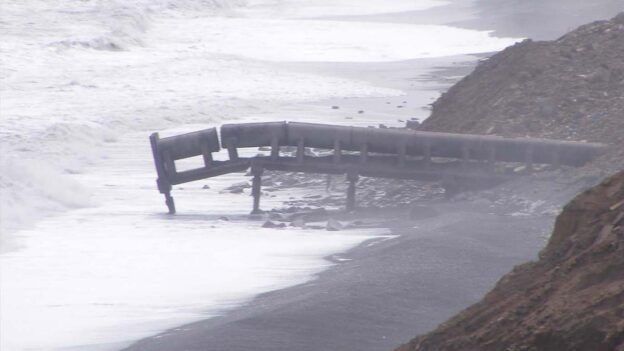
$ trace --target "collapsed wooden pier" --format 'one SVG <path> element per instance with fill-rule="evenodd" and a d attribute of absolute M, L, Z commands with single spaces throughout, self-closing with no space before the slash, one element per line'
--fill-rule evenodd
<path fill-rule="evenodd" d="M 536 164 L 551 164 L 557 166 L 581 166 L 602 152 L 605 144 L 538 139 L 427 132 L 398 129 L 354 127 L 296 122 L 225 124 L 220 129 L 220 138 L 216 127 L 161 139 L 158 133 L 153 133 L 150 138 L 157 175 L 158 189 L 165 197 L 169 213 L 175 213 L 175 204 L 171 195 L 172 185 L 185 183 L 251 169 L 252 179 L 253 212 L 260 212 L 261 180 L 264 170 L 329 174 L 344 174 L 349 182 L 346 205 L 349 210 L 355 208 L 355 194 L 356 184 L 360 176 L 422 180 L 473 178 L 497 180 L 510 176 L 497 171 L 496 163 L 522 163 L 528 175 Z M 193 157 L 203 157 L 203 166 L 193 169 L 181 171 L 176 170 L 176 161 Z M 265 156 L 240 157 L 238 150 L 242 148 L 256 148 L 270 147 L 270 154 Z M 219 152 L 222 148 L 227 150 L 229 160 L 219 161 L 214 159 L 213 153 Z M 310 149 L 327 151 L 324 156 L 310 152 Z"/>

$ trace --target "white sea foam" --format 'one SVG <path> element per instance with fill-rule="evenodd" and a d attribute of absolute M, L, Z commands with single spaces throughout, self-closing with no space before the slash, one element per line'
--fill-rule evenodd
<path fill-rule="evenodd" d="M 196 33 L 203 33 L 200 39 L 190 34 L 183 45 L 194 45 L 199 51 L 239 56 L 268 61 L 305 61 L 366 62 L 395 61 L 417 58 L 425 58 L 496 51 L 514 43 L 513 39 L 489 37 L 488 32 L 461 29 L 443 26 L 384 23 L 349 22 L 319 20 L 312 20 L 225 18 L 216 18 L 208 22 L 200 18 L 189 20 Z M 163 31 L 160 37 L 179 36 L 176 32 L 176 22 L 158 29 Z"/>
<path fill-rule="evenodd" d="M 262 230 L 243 216 L 249 209 L 249 197 L 219 192 L 227 185 L 242 179 L 240 174 L 208 181 L 212 189 L 204 190 L 197 183 L 175 188 L 180 216 L 163 216 L 162 198 L 155 188 L 147 136 L 150 131 L 198 123 L 201 127 L 252 115 L 288 119 L 298 114 L 290 108 L 290 116 L 276 114 L 284 104 L 340 97 L 402 95 L 401 91 L 364 82 L 284 68 L 280 61 L 383 61 L 497 50 L 513 41 L 491 38 L 487 33 L 432 26 L 330 21 L 315 18 L 328 15 L 359 15 L 415 10 L 441 3 L 432 1 L 224 0 L 51 1 L 43 0 L 4 0 L 0 6 L 0 149 L 0 237 L 19 246 L 0 255 L 0 346 L 3 350 L 46 349 L 114 349 L 132 340 L 183 323 L 212 316 L 253 297 L 257 293 L 306 281 L 329 264 L 321 257 L 347 249 L 371 237 L 386 234 L 379 231 L 314 232 L 303 230 Z M 285 198 L 264 198 L 263 205 L 270 209 Z M 223 214 L 233 218 L 228 223 L 216 219 Z"/>
<path fill-rule="evenodd" d="M 384 13 L 392 13 L 422 10 L 446 4 L 448 1 L 432 0 L 421 0 L 417 1 L 411 0 L 377 1 L 379 0 L 291 0 L 287 1 L 277 0 L 249 0 L 244 8 L 239 9 L 240 12 L 255 17 L 284 18 L 311 18 L 327 16 L 345 16 L 370 15 Z"/>
<path fill-rule="evenodd" d="M 180 214 L 174 217 L 163 214 L 162 196 L 153 189 L 152 167 L 145 133 L 135 133 L 120 140 L 111 150 L 117 157 L 102 162 L 90 172 L 72 176 L 90 187 L 99 201 L 99 206 L 78 210 L 42 221 L 33 229 L 19 232 L 19 243 L 25 248 L 4 254 L 0 265 L 2 313 L 0 317 L 1 348 L 5 350 L 38 349 L 45 350 L 69 348 L 92 349 L 96 343 L 103 349 L 115 349 L 128 342 L 189 321 L 213 316 L 252 297 L 254 292 L 271 290 L 304 282 L 329 265 L 322 257 L 334 252 L 341 252 L 366 239 L 385 234 L 378 230 L 366 230 L 335 232 L 298 229 L 273 230 L 260 228 L 262 222 L 247 220 L 250 201 L 249 193 L 233 195 L 222 190 L 229 185 L 245 179 L 243 175 L 237 174 L 182 186 L 174 190 Z M 262 204 L 269 208 L 280 203 L 295 192 L 277 192 L 281 198 L 266 198 Z M 228 221 L 218 220 L 220 216 L 228 216 Z M 203 189 L 203 184 L 209 184 L 211 189 Z"/>

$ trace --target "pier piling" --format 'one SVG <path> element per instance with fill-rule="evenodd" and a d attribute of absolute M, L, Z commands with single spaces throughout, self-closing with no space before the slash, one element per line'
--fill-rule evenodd
<path fill-rule="evenodd" d="M 261 167 L 254 165 L 251 167 L 251 172 L 253 176 L 252 185 L 253 207 L 252 214 L 258 214 L 262 213 L 260 206 L 261 189 L 262 179 L 262 175 L 265 170 Z"/>
<path fill-rule="evenodd" d="M 349 183 L 347 191 L 346 208 L 347 211 L 353 211 L 356 207 L 356 184 L 359 179 L 359 175 L 355 172 L 347 173 L 347 179 Z"/>

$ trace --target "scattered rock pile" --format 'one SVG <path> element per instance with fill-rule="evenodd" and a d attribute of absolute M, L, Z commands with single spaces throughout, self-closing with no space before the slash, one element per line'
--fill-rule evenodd
<path fill-rule="evenodd" d="M 357 185 L 357 206 L 361 208 L 392 208 L 406 206 L 423 199 L 440 199 L 445 197 L 445 191 L 439 183 L 425 183 L 413 180 L 409 180 L 374 178 L 361 177 Z M 326 190 L 324 195 L 308 195 L 294 198 L 284 202 L 286 206 L 299 208 L 308 207 L 334 207 L 341 208 L 345 207 L 347 183 L 345 176 L 310 175 L 310 174 L 286 172 L 266 172 L 263 181 L 264 192 L 271 193 L 285 189 L 300 188 Z"/>
<path fill-rule="evenodd" d="M 616 351 L 624 350 L 624 172 L 620 172 L 601 184 L 581 194 L 566 206 L 557 219 L 553 234 L 547 246 L 540 254 L 539 260 L 519 266 L 500 280 L 495 287 L 484 299 L 438 327 L 435 331 L 420 337 L 401 347 L 396 351 L 412 351 L 489 350 L 530 351 L 573 350 Z"/>
<path fill-rule="evenodd" d="M 526 40 L 502 51 L 479 64 L 473 73 L 465 77 L 433 104 L 432 115 L 420 126 L 421 130 L 514 136 L 525 136 L 572 140 L 583 140 L 607 143 L 612 146 L 609 153 L 593 164 L 593 169 L 599 168 L 611 173 L 624 168 L 624 12 L 612 19 L 584 25 L 555 41 L 537 42 Z"/>

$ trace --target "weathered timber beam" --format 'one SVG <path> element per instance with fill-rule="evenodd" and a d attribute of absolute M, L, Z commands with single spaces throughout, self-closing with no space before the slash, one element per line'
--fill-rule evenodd
<path fill-rule="evenodd" d="M 218 176 L 231 173 L 242 172 L 249 168 L 250 164 L 250 159 L 240 159 L 236 162 L 226 161 L 213 161 L 213 167 L 207 168 L 200 168 L 176 173 L 170 180 L 171 184 L 175 185 Z"/>
<path fill-rule="evenodd" d="M 391 156 L 370 156 L 366 165 L 360 164 L 358 155 L 343 155 L 343 162 L 337 165 L 332 162 L 333 156 L 319 157 L 307 157 L 304 163 L 299 163 L 292 159 L 281 159 L 277 162 L 271 161 L 269 157 L 257 158 L 252 162 L 268 170 L 322 174 L 345 174 L 353 172 L 363 176 L 386 178 L 435 180 L 446 174 L 457 174 L 458 163 L 432 163 L 430 169 L 424 169 L 422 160 L 410 160 L 403 169 L 396 166 L 396 159 Z M 487 171 L 487 164 L 474 164 L 469 169 L 460 171 L 460 176 L 466 178 L 509 179 L 517 177 L 519 175 L 511 175 L 493 174 Z"/>
<path fill-rule="evenodd" d="M 218 135 L 215 127 L 203 130 L 164 138 L 157 140 L 157 146 L 160 153 L 168 152 L 172 160 L 184 159 L 185 158 L 203 155 L 204 151 L 215 152 L 220 151 Z"/>
<path fill-rule="evenodd" d="M 279 136 L 281 146 L 298 146 L 299 139 L 305 139 L 306 147 L 330 149 L 335 148 L 335 143 L 339 142 L 342 150 L 359 152 L 363 144 L 367 145 L 368 152 L 373 153 L 396 154 L 401 144 L 405 144 L 405 152 L 407 156 L 456 158 L 463 159 L 467 151 L 473 160 L 488 160 L 492 148 L 496 148 L 496 161 L 505 162 L 518 162 L 522 163 L 526 161 L 526 151 L 530 146 L 534 163 L 552 163 L 555 157 L 563 165 L 580 166 L 601 152 L 605 148 L 602 144 L 525 138 L 506 138 L 493 136 L 411 131 L 400 129 L 386 129 L 340 126 L 321 124 L 293 122 L 263 123 L 251 123 L 236 125 L 227 125 L 222 128 L 222 137 L 229 136 L 237 138 L 240 147 L 268 146 L 272 137 Z"/>
<path fill-rule="evenodd" d="M 170 214 L 174 214 L 176 212 L 175 205 L 173 198 L 171 195 L 172 185 L 169 181 L 165 172 L 163 159 L 159 151 L 158 146 L 160 139 L 158 133 L 154 133 L 150 135 L 150 141 L 154 160 L 155 166 L 157 173 L 157 186 L 159 190 L 165 197 L 165 203 L 167 207 Z"/>
<path fill-rule="evenodd" d="M 253 162 L 266 169 L 333 174 L 352 174 L 375 177 L 415 179 L 436 178 L 450 174 L 466 177 L 482 178 L 486 177 L 503 178 L 493 173 L 496 162 L 524 163 L 529 174 L 535 164 L 544 164 L 580 166 L 603 152 L 606 146 L 602 144 L 527 138 L 506 138 L 495 136 L 473 135 L 355 127 L 308 123 L 269 122 L 259 123 L 228 124 L 221 127 L 221 145 L 216 127 L 163 139 L 156 132 L 149 137 L 158 178 L 157 183 L 159 191 L 165 195 L 166 203 L 170 213 L 175 213 L 175 205 L 171 195 L 172 185 L 246 170 Z M 239 158 L 238 148 L 271 146 L 271 157 Z M 201 168 L 177 172 L 175 161 L 200 155 L 205 163 Z M 326 157 L 304 155 L 307 147 L 334 150 L 333 155 Z M 296 157 L 280 157 L 280 146 L 290 146 L 298 148 Z M 221 146 L 228 150 L 229 161 L 214 161 L 212 153 L 220 151 Z M 253 181 L 259 184 L 261 172 Z M 433 162 L 432 158 L 440 161 L 458 160 L 451 162 Z M 461 165 L 461 173 L 457 169 L 457 164 Z"/>
<path fill-rule="evenodd" d="M 242 148 L 251 147 L 271 146 L 276 138 L 279 145 L 289 145 L 286 140 L 287 132 L 287 122 L 267 122 L 265 123 L 252 123 L 226 124 L 221 127 L 221 139 L 223 148 L 227 148 L 227 143 L 232 140 L 235 140 L 235 145 Z"/>

